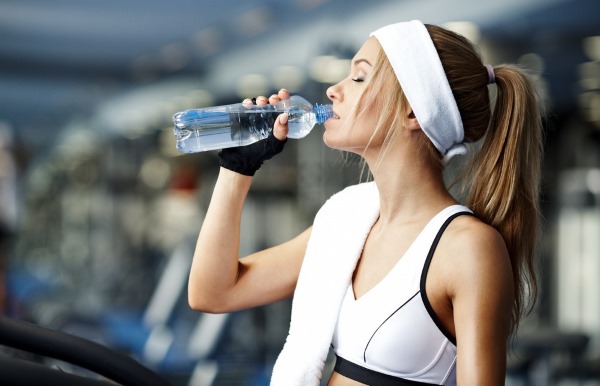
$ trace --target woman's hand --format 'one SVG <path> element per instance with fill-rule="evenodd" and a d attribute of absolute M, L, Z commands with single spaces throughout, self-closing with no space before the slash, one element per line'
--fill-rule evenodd
<path fill-rule="evenodd" d="M 248 176 L 253 176 L 257 170 L 261 167 L 263 162 L 271 158 L 282 151 L 287 140 L 288 126 L 287 127 L 288 113 L 282 113 L 275 120 L 273 130 L 269 133 L 268 137 L 253 144 L 246 146 L 223 149 L 218 154 L 220 161 L 220 166 L 238 173 Z M 289 99 L 289 91 L 282 89 L 278 94 L 274 94 L 267 98 L 263 96 L 256 97 L 256 106 L 262 106 L 269 104 L 275 104 L 283 100 Z M 246 99 L 241 103 L 247 107 L 252 107 L 253 103 L 251 99 Z"/>
<path fill-rule="evenodd" d="M 260 96 L 255 99 L 257 106 L 263 106 L 267 104 L 276 104 L 281 101 L 288 100 L 290 99 L 290 94 L 286 89 L 282 89 L 276 94 L 272 94 L 268 99 L 264 96 Z M 277 120 L 275 122 L 273 133 L 275 137 L 281 141 L 283 141 L 287 138 L 288 131 L 287 122 L 288 116 L 287 112 L 279 115 Z M 251 107 L 255 104 L 252 100 L 247 98 L 241 103 L 247 107 Z"/>

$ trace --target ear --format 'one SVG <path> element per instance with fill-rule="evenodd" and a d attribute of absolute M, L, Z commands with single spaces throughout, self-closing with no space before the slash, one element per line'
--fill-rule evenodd
<path fill-rule="evenodd" d="M 408 113 L 405 120 L 405 125 L 406 129 L 411 130 L 421 130 L 421 127 L 416 117 L 412 108 L 409 108 Z"/>

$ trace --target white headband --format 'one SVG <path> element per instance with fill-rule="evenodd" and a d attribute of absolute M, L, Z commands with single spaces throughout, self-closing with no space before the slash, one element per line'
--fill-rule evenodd
<path fill-rule="evenodd" d="M 426 28 L 423 23 L 417 20 L 394 24 L 383 27 L 370 34 L 377 38 L 387 57 L 422 129 L 438 150 L 444 157 L 447 162 L 454 155 L 466 153 L 466 147 L 463 142 L 464 132 L 461 117 L 437 51 Z"/>

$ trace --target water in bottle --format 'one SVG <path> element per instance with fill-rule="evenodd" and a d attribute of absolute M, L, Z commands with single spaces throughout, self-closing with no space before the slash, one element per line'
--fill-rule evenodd
<path fill-rule="evenodd" d="M 317 123 L 321 124 L 333 116 L 332 105 L 313 105 L 301 97 L 296 95 L 287 100 L 271 105 L 245 107 L 241 103 L 228 105 L 187 110 L 176 113 L 173 117 L 177 149 L 184 153 L 195 153 L 204 151 L 249 145 L 267 137 L 272 130 L 275 120 L 279 114 L 285 112 L 289 113 L 288 124 L 289 129 L 288 138 L 296 139 L 305 137 Z"/>

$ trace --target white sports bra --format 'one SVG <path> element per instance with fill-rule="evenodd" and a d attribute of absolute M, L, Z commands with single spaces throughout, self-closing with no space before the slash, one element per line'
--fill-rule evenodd
<path fill-rule="evenodd" d="M 432 309 L 425 291 L 425 285 L 428 269 L 437 244 L 448 224 L 457 216 L 472 213 L 467 207 L 453 204 L 432 218 L 399 261 L 378 284 L 358 299 L 354 295 L 353 286 L 349 285 L 341 307 L 332 341 L 332 345 L 337 358 L 335 371 L 350 378 L 369 385 L 455 385 L 456 340 L 442 326 Z"/>

